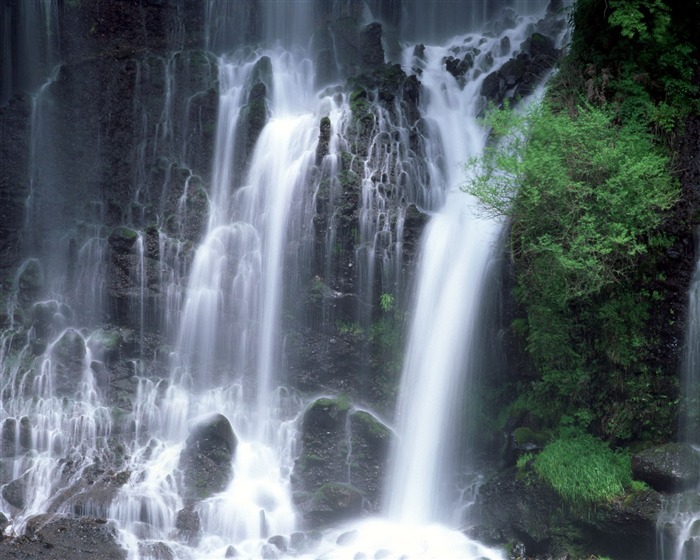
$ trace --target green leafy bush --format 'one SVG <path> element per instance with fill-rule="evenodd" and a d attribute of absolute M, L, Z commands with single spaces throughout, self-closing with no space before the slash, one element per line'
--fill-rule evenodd
<path fill-rule="evenodd" d="M 469 163 L 473 173 L 465 189 L 482 201 L 486 212 L 511 216 L 513 226 L 513 249 L 526 267 L 519 271 L 528 288 L 560 307 L 575 299 L 597 293 L 606 286 L 618 282 L 635 265 L 635 258 L 647 250 L 647 238 L 662 221 L 662 212 L 674 204 L 679 194 L 678 184 L 669 175 L 667 158 L 654 145 L 650 136 L 634 126 L 618 127 L 613 124 L 611 115 L 603 109 L 586 107 L 574 118 L 541 105 L 520 116 L 506 109 L 493 112 L 487 121 L 499 138 L 509 139 L 485 149 L 484 156 Z"/>
<path fill-rule="evenodd" d="M 614 452 L 602 441 L 586 434 L 582 434 L 575 437 L 558 439 L 547 445 L 534 461 L 534 470 L 573 508 L 585 508 L 598 503 L 608 501 L 624 493 L 632 484 L 632 477 L 629 455 Z"/>

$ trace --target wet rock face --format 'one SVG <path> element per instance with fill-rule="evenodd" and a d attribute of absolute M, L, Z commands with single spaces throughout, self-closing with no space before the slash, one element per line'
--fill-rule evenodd
<path fill-rule="evenodd" d="M 679 443 L 672 443 L 645 450 L 632 456 L 632 468 L 634 477 L 645 482 L 656 490 L 664 492 L 677 492 L 689 489 L 695 486 L 700 478 L 700 457 L 690 446 Z"/>
<path fill-rule="evenodd" d="M 544 74 L 552 68 L 561 55 L 561 51 L 555 48 L 554 40 L 536 31 L 523 43 L 521 52 L 505 63 L 500 69 L 493 72 L 486 77 L 482 85 L 481 94 L 488 100 L 500 106 L 506 98 L 513 98 L 517 100 L 532 93 Z"/>
<path fill-rule="evenodd" d="M 121 487 L 128 482 L 131 473 L 125 470 L 119 471 L 98 462 L 86 466 L 77 477 L 76 471 L 68 460 L 64 465 L 63 479 L 66 485 L 64 490 L 54 496 L 47 510 L 51 512 L 59 511 L 68 512 L 79 517 L 91 517 L 102 519 L 109 517 L 110 507 Z"/>
<path fill-rule="evenodd" d="M 0 425 L 0 457 L 7 458 L 16 456 L 25 452 L 31 449 L 32 443 L 31 425 L 28 417 L 24 416 L 18 421 L 14 418 L 6 418 Z"/>
<path fill-rule="evenodd" d="M 323 485 L 313 496 L 305 514 L 306 520 L 316 526 L 322 526 L 357 517 L 361 514 L 363 497 L 359 490 L 350 485 L 337 483 L 329 483 Z"/>
<path fill-rule="evenodd" d="M 545 17 L 536 23 L 535 30 L 521 46 L 520 52 L 517 53 L 499 69 L 486 76 L 482 85 L 481 94 L 489 101 L 499 106 L 508 98 L 516 101 L 533 92 L 535 87 L 541 82 L 543 76 L 552 69 L 562 53 L 555 45 L 555 39 L 566 27 L 566 16 L 559 0 L 552 0 L 547 8 Z M 501 44 L 502 55 L 510 48 L 510 39 L 505 37 Z M 504 30 L 512 26 L 503 21 Z"/>
<path fill-rule="evenodd" d="M 336 19 L 324 30 L 320 28 L 315 37 L 316 60 L 320 70 L 320 81 L 324 82 L 341 77 L 350 76 L 373 70 L 384 63 L 385 55 L 382 43 L 382 24 L 375 22 L 363 26 L 359 23 L 359 19 L 350 15 Z"/>
<path fill-rule="evenodd" d="M 117 531 L 113 524 L 104 520 L 87 517 L 75 518 L 63 515 L 54 516 L 46 514 L 30 519 L 27 526 L 27 535 L 10 540 L 0 541 L 0 558 L 16 560 L 35 560 L 49 558 L 53 560 L 125 560 L 127 556 L 126 551 L 117 543 Z"/>
<path fill-rule="evenodd" d="M 25 499 L 28 481 L 25 475 L 6 484 L 2 489 L 2 496 L 7 503 L 18 510 L 22 510 L 25 506 Z"/>
<path fill-rule="evenodd" d="M 182 495 L 186 500 L 193 501 L 204 499 L 215 493 L 223 491 L 231 480 L 232 472 L 232 463 L 238 442 L 230 423 L 226 417 L 218 413 L 214 413 L 195 424 L 190 428 L 190 432 L 180 456 L 179 468 L 182 472 Z"/>

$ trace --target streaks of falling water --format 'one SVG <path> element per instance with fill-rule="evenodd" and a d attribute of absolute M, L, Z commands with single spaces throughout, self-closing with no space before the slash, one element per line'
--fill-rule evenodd
<path fill-rule="evenodd" d="M 397 411 L 399 436 L 394 451 L 387 505 L 390 518 L 411 523 L 450 522 L 454 511 L 450 489 L 450 475 L 459 438 L 451 433 L 454 429 L 462 394 L 477 365 L 481 349 L 473 347 L 477 331 L 484 322 L 481 317 L 483 286 L 499 235 L 500 224 L 480 217 L 475 202 L 458 190 L 463 178 L 460 164 L 483 149 L 486 134 L 477 121 L 480 105 L 480 79 L 470 80 L 463 89 L 443 69 L 442 61 L 448 52 L 445 48 L 428 47 L 421 77 L 425 93 L 423 111 L 428 119 L 433 161 L 444 161 L 443 167 L 431 166 L 431 184 L 444 186 L 445 202 L 432 218 L 423 236 L 416 293 L 406 351 Z M 511 54 L 498 52 L 499 37 L 481 43 L 482 53 L 500 53 L 494 64 L 503 63 Z M 508 32 L 515 46 L 526 38 L 528 20 L 523 20 L 517 28 Z M 464 44 L 469 45 L 475 38 L 465 37 Z"/>
<path fill-rule="evenodd" d="M 685 337 L 684 356 L 681 375 L 683 395 L 686 401 L 685 413 L 680 422 L 680 440 L 690 445 L 700 457 L 700 439 L 698 430 L 700 419 L 700 263 L 698 260 L 690 285 L 688 295 L 688 320 Z M 660 560 L 690 560 L 700 557 L 700 509 L 697 502 L 700 497 L 700 485 L 689 491 L 677 494 L 666 506 L 658 520 L 658 556 Z M 700 232 L 695 231 L 696 243 Z"/>

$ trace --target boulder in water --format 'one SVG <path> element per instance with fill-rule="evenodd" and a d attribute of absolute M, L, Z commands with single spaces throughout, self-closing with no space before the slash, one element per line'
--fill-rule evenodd
<path fill-rule="evenodd" d="M 182 495 L 187 500 L 200 500 L 208 497 L 215 493 L 223 491 L 230 482 L 232 474 L 232 462 L 238 442 L 230 423 L 226 417 L 218 413 L 214 413 L 194 423 L 190 428 L 190 434 L 180 455 L 179 467 L 182 472 Z"/>
<path fill-rule="evenodd" d="M 25 506 L 25 498 L 27 491 L 27 476 L 22 476 L 11 481 L 2 488 L 2 496 L 7 503 L 19 510 L 23 509 Z"/>
<path fill-rule="evenodd" d="M 359 504 L 368 512 L 378 511 L 380 505 L 379 499 L 385 474 L 392 434 L 390 430 L 369 412 L 352 410 L 350 400 L 344 396 L 318 399 L 307 408 L 302 420 L 301 453 L 294 466 L 292 485 L 300 502 L 302 511 L 308 513 L 312 522 L 326 522 L 325 516 L 318 514 L 318 501 L 327 504 L 322 489 L 344 488 L 352 483 L 353 492 L 359 493 L 362 499 Z"/>
<path fill-rule="evenodd" d="M 283 552 L 287 552 L 288 548 L 288 540 L 285 536 L 281 535 L 276 535 L 269 538 L 267 542 L 271 545 L 275 546 L 278 549 Z"/>

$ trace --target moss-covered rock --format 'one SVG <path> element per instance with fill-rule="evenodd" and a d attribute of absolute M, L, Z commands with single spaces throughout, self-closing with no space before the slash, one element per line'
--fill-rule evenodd
<path fill-rule="evenodd" d="M 131 251 L 138 238 L 138 232 L 128 227 L 121 226 L 113 229 L 108 238 L 109 245 L 112 250 L 117 253 L 127 253 Z"/>
<path fill-rule="evenodd" d="M 630 490 L 617 498 L 588 507 L 570 507 L 527 466 L 520 469 L 508 469 L 493 476 L 480 488 L 476 510 L 480 526 L 474 529 L 473 535 L 494 544 L 518 543 L 528 558 L 567 555 L 574 558 L 589 558 L 592 554 L 630 560 L 653 557 L 655 552 L 656 522 L 662 508 L 662 497 L 651 489 Z"/>
<path fill-rule="evenodd" d="M 321 489 L 351 487 L 361 498 L 360 503 L 364 512 L 375 512 L 379 510 L 381 493 L 392 434 L 390 430 L 369 412 L 353 410 L 347 397 L 342 396 L 335 398 L 322 398 L 315 401 L 306 409 L 302 422 L 301 453 L 295 464 L 292 479 L 292 484 L 305 517 L 313 524 L 329 520 L 319 513 L 329 505 L 323 500 L 323 507 L 319 509 L 319 496 L 325 496 Z"/>

